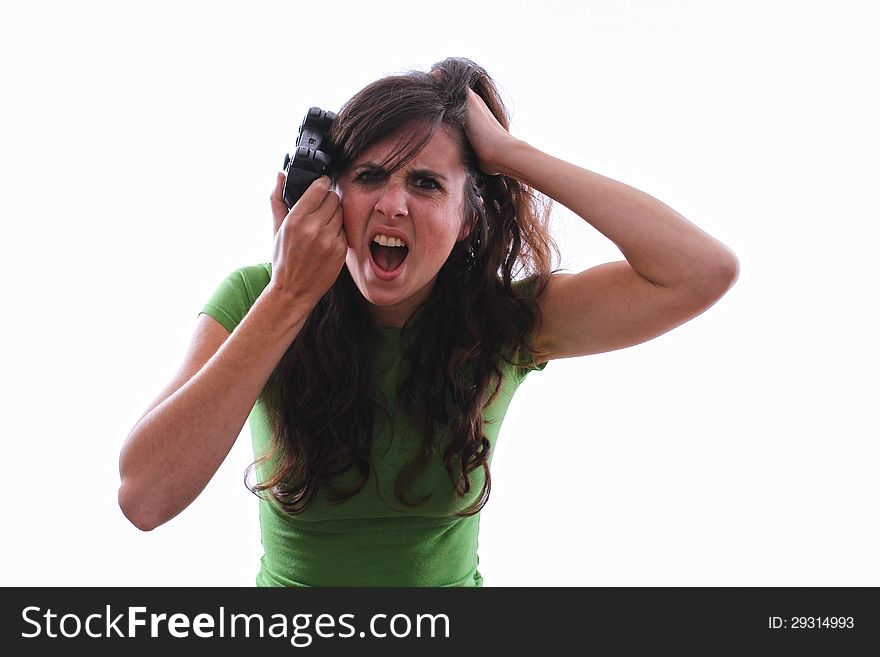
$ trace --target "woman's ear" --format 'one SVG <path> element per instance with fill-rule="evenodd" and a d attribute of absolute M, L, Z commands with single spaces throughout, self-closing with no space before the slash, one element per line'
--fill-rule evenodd
<path fill-rule="evenodd" d="M 478 218 L 475 212 L 471 217 L 470 221 L 463 224 L 460 230 L 459 235 L 456 241 L 460 241 L 465 239 L 471 234 L 473 229 L 476 225 Z"/>

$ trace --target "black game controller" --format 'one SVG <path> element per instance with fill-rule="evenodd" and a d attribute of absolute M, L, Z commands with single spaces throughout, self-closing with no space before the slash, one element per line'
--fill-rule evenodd
<path fill-rule="evenodd" d="M 288 208 L 292 208 L 309 186 L 318 178 L 326 172 L 331 162 L 331 158 L 322 148 L 326 146 L 330 129 L 336 114 L 313 106 L 308 112 L 299 128 L 293 157 L 286 153 L 284 163 L 285 180 L 283 195 Z"/>

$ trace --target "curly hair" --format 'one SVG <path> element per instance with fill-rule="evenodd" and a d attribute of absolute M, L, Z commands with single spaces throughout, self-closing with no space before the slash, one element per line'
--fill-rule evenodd
<path fill-rule="evenodd" d="M 432 66 L 430 72 L 414 71 L 382 78 L 366 86 L 345 104 L 334 120 L 330 136 L 334 180 L 345 174 L 363 152 L 376 142 L 398 135 L 409 135 L 381 166 L 394 173 L 416 157 L 441 125 L 457 141 L 466 171 L 464 221 L 470 223 L 470 235 L 457 243 L 439 272 L 430 296 L 401 328 L 401 342 L 408 373 L 398 392 L 407 413 L 424 438 L 417 457 L 405 465 L 395 480 L 395 494 L 401 503 L 415 508 L 429 497 L 409 501 L 406 493 L 432 458 L 441 458 L 459 498 L 471 491 L 470 473 L 481 466 L 485 472 L 484 485 L 476 502 L 457 515 L 475 515 L 487 502 L 492 483 L 489 471 L 490 444 L 483 431 L 483 412 L 500 394 L 503 361 L 520 366 L 542 355 L 531 341 L 541 321 L 537 300 L 554 270 L 552 255 L 560 256 L 549 230 L 551 202 L 519 181 L 503 175 L 489 176 L 482 174 L 465 132 L 469 88 L 475 91 L 506 130 L 510 121 L 495 84 L 483 68 L 465 58 L 449 58 Z M 305 324 L 276 367 L 261 394 L 272 431 L 271 452 L 254 461 L 245 472 L 245 484 L 258 497 L 267 490 L 288 514 L 302 514 L 323 486 L 330 503 L 338 504 L 360 492 L 370 476 L 374 413 L 385 409 L 370 397 L 371 340 L 377 330 L 366 303 L 345 266 L 335 282 L 312 310 Z M 269 459 L 275 467 L 264 482 L 248 486 L 248 471 Z M 361 475 L 349 491 L 333 487 L 332 478 L 353 468 Z M 436 438 L 437 428 L 444 428 L 452 438 L 443 450 Z M 531 293 L 514 283 L 527 277 Z"/>

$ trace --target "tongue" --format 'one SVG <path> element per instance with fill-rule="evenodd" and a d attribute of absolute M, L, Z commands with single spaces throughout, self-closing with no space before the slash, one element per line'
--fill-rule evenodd
<path fill-rule="evenodd" d="M 393 271 L 397 269 L 406 257 L 408 253 L 407 247 L 388 247 L 380 245 L 376 243 L 372 243 L 370 247 L 374 258 L 379 267 L 386 271 Z"/>

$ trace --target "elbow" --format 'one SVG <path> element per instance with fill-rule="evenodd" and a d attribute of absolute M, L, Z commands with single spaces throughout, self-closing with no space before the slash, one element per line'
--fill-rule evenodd
<path fill-rule="evenodd" d="M 149 532 L 156 528 L 161 523 L 157 523 L 144 512 L 144 509 L 140 508 L 131 499 L 130 487 L 123 482 L 120 486 L 118 493 L 118 503 L 121 511 L 127 520 L 138 529 L 144 532 Z"/>
<path fill-rule="evenodd" d="M 722 269 L 722 277 L 725 282 L 725 292 L 733 286 L 739 278 L 740 270 L 740 264 L 738 259 L 731 251 L 730 258 Z"/>
<path fill-rule="evenodd" d="M 719 297 L 724 295 L 735 284 L 739 277 L 740 273 L 740 267 L 739 260 L 731 253 L 730 259 L 722 268 L 719 274 L 719 286 L 720 292 Z"/>
<path fill-rule="evenodd" d="M 704 276 L 704 283 L 702 286 L 702 295 L 705 301 L 711 304 L 717 301 L 729 291 L 739 278 L 740 270 L 739 261 L 733 253 L 728 251 L 727 257 L 720 259 L 710 272 Z"/>

